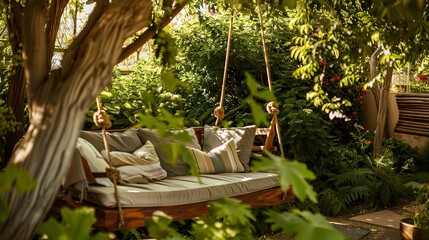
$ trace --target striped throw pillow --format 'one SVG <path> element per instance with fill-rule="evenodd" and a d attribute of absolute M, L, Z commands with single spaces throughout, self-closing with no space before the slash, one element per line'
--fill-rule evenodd
<path fill-rule="evenodd" d="M 245 170 L 243 166 L 238 157 L 235 142 L 231 139 L 225 143 L 213 149 L 207 153 L 198 149 L 192 148 L 188 148 L 193 156 L 195 162 L 201 174 L 210 173 L 217 173 L 240 172 L 244 172 Z"/>

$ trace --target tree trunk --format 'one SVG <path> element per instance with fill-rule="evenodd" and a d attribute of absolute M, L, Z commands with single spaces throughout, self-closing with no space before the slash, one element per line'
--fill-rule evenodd
<path fill-rule="evenodd" d="M 38 183 L 33 191 L 25 193 L 18 193 L 13 187 L 10 192 L 1 194 L 9 207 L 9 217 L 7 221 L 0 224 L 0 236 L 4 239 L 30 239 L 36 226 L 41 222 L 48 211 L 60 186 L 62 180 L 68 168 L 83 121 L 85 112 L 93 100 L 110 81 L 113 68 L 117 61 L 122 50 L 122 43 L 134 33 L 150 24 L 152 0 L 123 0 L 121 1 L 98 1 L 85 27 L 65 52 L 62 64 L 63 68 L 48 74 L 45 64 L 48 53 L 46 43 L 46 35 L 42 34 L 45 27 L 45 1 L 30 1 L 26 7 L 23 25 L 24 29 L 23 56 L 25 61 L 25 79 L 28 86 L 29 100 L 30 127 L 18 149 L 12 156 L 9 164 L 15 164 L 27 171 Z"/>
<path fill-rule="evenodd" d="M 394 64 L 390 63 L 387 69 L 385 78 L 383 82 L 381 91 L 380 96 L 379 108 L 378 109 L 376 129 L 374 142 L 373 149 L 373 156 L 371 157 L 376 158 L 381 152 L 382 142 L 384 134 L 386 119 L 388 103 L 388 99 L 391 82 L 392 78 L 393 70 L 393 65 Z"/>
<path fill-rule="evenodd" d="M 376 78 L 377 76 L 377 58 L 380 53 L 381 53 L 382 47 L 380 44 L 371 56 L 370 61 L 370 80 L 372 83 L 372 92 L 374 96 L 375 103 L 377 111 L 378 111 L 379 107 L 380 95 L 380 90 L 379 85 Z"/>
<path fill-rule="evenodd" d="M 18 128 L 18 129 L 12 132 L 8 132 L 5 137 L 6 138 L 5 153 L 5 161 L 1 166 L 5 166 L 10 158 L 15 145 L 21 139 L 24 134 L 24 125 L 25 103 L 25 95 L 24 73 L 22 65 L 19 65 L 13 68 L 13 74 L 9 80 L 9 85 L 7 99 L 6 103 L 12 110 L 16 121 L 22 124 Z"/>
<path fill-rule="evenodd" d="M 173 19 L 186 5 L 186 1 L 185 1 L 181 3 L 176 3 L 172 8 L 171 12 L 165 16 L 159 25 L 153 25 L 146 30 L 136 39 L 130 44 L 128 46 L 124 47 L 120 56 L 118 60 L 118 63 L 123 61 L 128 58 L 128 57 L 139 49 L 149 40 L 154 37 L 159 30 L 162 29 L 168 25 Z"/>
<path fill-rule="evenodd" d="M 23 66 L 19 60 L 18 64 L 14 64 L 10 78 L 8 82 L 9 85 L 6 103 L 12 110 L 16 121 L 22 123 L 23 123 L 25 107 L 25 86 L 23 74 L 24 73 Z M 7 20 L 7 24 L 8 32 L 14 34 L 9 34 L 9 42 L 14 56 L 19 56 L 19 54 L 22 50 L 22 18 L 21 14 L 23 9 L 21 4 L 17 1 L 10 1 L 9 6 L 6 8 L 8 17 Z M 6 137 L 5 154 L 5 161 L 1 166 L 5 166 L 10 158 L 15 145 L 24 134 L 24 127 L 23 124 L 15 131 L 6 133 L 5 139 Z"/>

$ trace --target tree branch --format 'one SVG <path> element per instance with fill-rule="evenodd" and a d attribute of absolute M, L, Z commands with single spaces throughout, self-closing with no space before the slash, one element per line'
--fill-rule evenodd
<path fill-rule="evenodd" d="M 70 0 L 52 0 L 51 3 L 49 10 L 48 20 L 46 28 L 46 33 L 45 31 L 47 42 L 47 61 L 46 63 L 49 70 L 52 63 L 52 58 L 54 51 L 55 43 L 60 24 L 62 14 L 69 1 Z"/>
<path fill-rule="evenodd" d="M 150 27 L 146 30 L 133 42 L 124 48 L 123 49 L 121 54 L 118 60 L 118 63 L 122 62 L 139 49 L 149 40 L 155 36 L 157 32 L 167 26 L 178 13 L 185 7 L 187 3 L 185 2 L 183 3 L 176 3 L 171 12 L 172 13 L 167 16 L 165 16 L 161 24 L 159 25 L 154 25 Z"/>
<path fill-rule="evenodd" d="M 387 68 L 385 78 L 382 84 L 379 103 L 379 107 L 377 115 L 377 121 L 374 141 L 373 148 L 373 153 L 372 158 L 375 159 L 381 152 L 382 142 L 384 135 L 385 128 L 386 122 L 386 117 L 388 109 L 388 99 L 390 88 L 393 72 L 393 62 L 390 62 Z"/>
<path fill-rule="evenodd" d="M 35 92 L 38 87 L 46 78 L 48 71 L 46 64 L 47 60 L 46 41 L 45 35 L 43 34 L 46 22 L 46 16 L 45 12 L 48 5 L 48 0 L 33 0 L 35 1 L 30 1 L 24 10 L 23 27 L 23 39 L 27 40 L 23 42 L 23 60 L 26 62 L 25 67 L 25 75 L 26 83 L 29 88 L 30 98 L 31 96 L 31 92 Z"/>
<path fill-rule="evenodd" d="M 100 17 L 103 13 L 105 7 L 109 4 L 108 0 L 98 0 L 93 10 L 89 16 L 88 20 L 84 27 L 79 34 L 73 41 L 70 46 L 66 49 L 63 58 L 63 62 L 66 62 L 70 64 L 70 65 L 74 62 L 73 59 L 77 50 L 79 46 L 84 40 L 97 22 Z M 71 69 L 69 66 L 64 66 L 63 64 L 63 73 L 64 75 L 68 75 L 68 74 Z"/>
<path fill-rule="evenodd" d="M 372 92 L 373 92 L 377 110 L 379 109 L 380 90 L 379 85 L 376 79 L 377 73 L 377 68 L 376 63 L 378 55 L 381 53 L 382 48 L 383 47 L 379 44 L 377 48 L 373 53 L 371 56 L 370 61 L 370 82 L 372 82 Z"/>

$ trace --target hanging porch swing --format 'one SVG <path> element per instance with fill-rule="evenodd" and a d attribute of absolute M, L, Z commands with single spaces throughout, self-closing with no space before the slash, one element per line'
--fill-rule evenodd
<path fill-rule="evenodd" d="M 59 213 L 61 208 L 65 206 L 74 208 L 87 206 L 94 208 L 97 221 L 94 225 L 95 228 L 110 231 L 140 227 L 145 226 L 145 220 L 150 217 L 156 211 L 162 211 L 176 220 L 184 220 L 209 214 L 209 201 L 224 197 L 232 197 L 239 200 L 253 208 L 277 205 L 294 201 L 295 197 L 290 189 L 285 192 L 281 189 L 278 183 L 278 175 L 274 173 L 251 172 L 237 173 L 212 174 L 200 175 L 201 184 L 195 176 L 183 176 L 169 177 L 161 181 L 148 183 L 138 187 L 134 184 L 122 184 L 120 172 L 112 165 L 107 134 L 107 129 L 111 124 L 101 106 L 101 102 L 97 99 L 98 112 L 94 116 L 94 121 L 98 127 L 102 129 L 101 133 L 107 158 L 108 167 L 104 173 L 91 171 L 90 163 L 84 157 L 80 156 L 81 163 L 87 180 L 92 182 L 101 177 L 108 177 L 113 184 L 111 187 L 91 186 L 86 199 L 79 202 L 69 195 L 57 198 L 52 208 L 52 213 Z M 279 126 L 277 116 L 279 112 L 277 103 L 271 102 L 266 105 L 267 111 L 273 116 L 269 128 L 257 128 L 255 136 L 263 139 L 263 145 L 253 146 L 253 152 L 269 152 L 277 150 L 273 143 L 276 134 L 279 143 L 280 155 L 284 156 Z M 219 106 L 215 108 L 216 124 L 217 126 L 224 117 L 224 103 L 226 78 L 230 52 L 234 16 L 232 14 L 229 29 L 225 65 Z M 261 26 L 261 35 L 269 89 L 272 91 L 271 76 L 260 6 L 259 7 L 259 19 Z M 205 127 L 194 127 L 195 134 L 201 146 Z M 115 130 L 115 132 L 122 132 L 126 130 Z"/>

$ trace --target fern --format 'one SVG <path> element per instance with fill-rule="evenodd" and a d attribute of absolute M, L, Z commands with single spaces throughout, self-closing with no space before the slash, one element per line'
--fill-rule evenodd
<path fill-rule="evenodd" d="M 369 186 L 364 185 L 362 186 L 351 186 L 343 187 L 340 191 L 344 200 L 347 203 L 345 204 L 350 204 L 357 201 L 367 199 L 371 196 L 371 190 Z"/>
<path fill-rule="evenodd" d="M 328 180 L 328 182 L 332 182 L 337 186 L 348 185 L 355 186 L 365 184 L 363 183 L 367 181 L 368 176 L 373 175 L 374 175 L 374 171 L 368 168 L 356 168 L 358 169 L 353 169 L 349 171 L 347 171 L 339 175 L 333 177 Z"/>
<path fill-rule="evenodd" d="M 322 209 L 324 214 L 335 216 L 336 215 L 342 211 L 347 209 L 347 205 L 343 197 L 338 195 L 338 193 L 334 190 L 330 188 L 328 188 L 321 192 L 319 196 L 319 205 L 321 209 Z"/>

